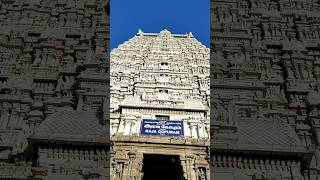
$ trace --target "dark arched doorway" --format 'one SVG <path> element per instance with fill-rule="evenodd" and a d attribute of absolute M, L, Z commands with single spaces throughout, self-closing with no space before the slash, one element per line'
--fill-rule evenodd
<path fill-rule="evenodd" d="M 179 157 L 177 156 L 169 155 L 149 154 L 144 154 L 143 167 L 144 176 L 143 176 L 142 180 L 185 180 L 183 177 L 182 168 Z"/>

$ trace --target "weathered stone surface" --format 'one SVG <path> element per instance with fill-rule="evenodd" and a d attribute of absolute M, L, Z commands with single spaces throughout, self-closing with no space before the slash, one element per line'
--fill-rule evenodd
<path fill-rule="evenodd" d="M 78 179 L 85 179 L 91 176 L 100 179 L 108 178 L 107 156 L 108 150 L 108 138 L 103 146 L 94 147 L 81 140 L 84 135 L 74 131 L 85 129 L 80 125 L 74 124 L 76 120 L 65 118 L 67 125 L 79 128 L 65 127 L 56 132 L 55 137 L 41 132 L 42 138 L 38 139 L 33 135 L 41 124 L 47 121 L 49 116 L 59 118 L 59 114 L 73 113 L 77 110 L 80 114 L 95 113 L 101 114 L 106 105 L 108 88 L 109 87 L 108 72 L 109 24 L 109 1 L 93 0 L 82 1 L 78 0 L 68 0 L 64 1 L 54 0 L 0 0 L 0 7 L 0 153 L 0 178 L 39 179 L 69 179 L 74 177 Z M 106 124 L 108 117 L 100 115 L 99 118 L 86 119 L 90 121 L 102 121 L 88 123 L 89 125 Z M 49 125 L 61 126 L 56 119 L 51 119 Z M 57 141 L 56 136 L 60 136 L 60 140 L 67 136 L 63 141 Z M 70 132 L 61 132 L 69 128 Z M 98 134 L 102 136 L 109 136 L 106 134 Z M 91 153 L 94 151 L 99 152 L 98 154 Z M 32 140 L 28 139 L 32 136 Z"/>
<path fill-rule="evenodd" d="M 241 179 L 245 180 L 268 179 L 282 179 L 293 180 L 298 179 L 311 180 L 319 178 L 318 148 L 317 124 L 319 112 L 319 45 L 319 3 L 315 1 L 259 0 L 243 0 L 239 1 L 225 0 L 219 1 L 211 0 L 211 105 L 212 109 L 211 124 L 211 141 L 212 177 L 217 180 L 224 179 Z"/>

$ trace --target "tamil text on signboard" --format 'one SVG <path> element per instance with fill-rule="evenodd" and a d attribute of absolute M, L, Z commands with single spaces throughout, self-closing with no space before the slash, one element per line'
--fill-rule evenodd
<path fill-rule="evenodd" d="M 163 120 L 150 120 L 144 119 L 142 120 L 141 129 L 141 135 L 146 135 L 165 136 L 182 136 L 184 135 L 183 128 L 183 121 Z"/>

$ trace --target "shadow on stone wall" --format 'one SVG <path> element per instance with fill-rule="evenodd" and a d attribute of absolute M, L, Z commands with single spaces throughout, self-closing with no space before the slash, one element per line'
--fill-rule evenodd
<path fill-rule="evenodd" d="M 109 58 L 108 54 L 109 42 L 109 20 L 110 8 L 109 1 L 94 0 L 82 1 L 69 0 L 65 1 L 49 0 L 31 0 L 23 1 L 17 0 L 9 1 L 0 1 L 0 123 L 0 178 L 29 179 L 69 179 L 73 177 L 79 179 L 95 178 L 100 179 L 108 179 L 109 175 L 109 124 L 109 112 L 103 109 L 108 109 L 109 103 L 108 91 L 109 85 Z"/>
<path fill-rule="evenodd" d="M 309 179 L 319 178 L 319 148 L 318 127 L 320 114 L 319 107 L 320 101 L 319 86 L 320 71 L 319 51 L 319 3 L 310 1 L 286 1 L 282 0 L 270 1 L 247 0 L 235 1 L 219 1 L 211 0 L 211 110 L 212 114 L 211 125 L 211 158 L 212 162 L 211 175 L 215 180 L 226 179 Z"/>

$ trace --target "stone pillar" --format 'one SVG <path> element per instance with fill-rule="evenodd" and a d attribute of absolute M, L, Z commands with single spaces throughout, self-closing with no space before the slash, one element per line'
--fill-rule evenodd
<path fill-rule="evenodd" d="M 129 155 L 128 170 L 128 176 L 130 180 L 136 180 L 135 175 L 134 166 L 134 162 L 136 154 L 131 152 L 129 152 L 128 155 Z"/>
<path fill-rule="evenodd" d="M 136 158 L 136 162 L 137 176 L 137 180 L 142 180 L 143 176 L 143 154 L 137 154 Z"/>
<path fill-rule="evenodd" d="M 187 155 L 186 157 L 182 157 L 181 159 L 181 163 L 183 168 L 184 176 L 186 180 L 196 180 L 197 178 L 196 179 L 196 174 L 195 169 L 196 171 L 194 164 L 194 157 L 191 155 Z"/>
<path fill-rule="evenodd" d="M 198 180 L 210 180 L 210 168 L 209 163 L 210 165 L 210 159 L 209 155 L 205 155 L 203 154 L 199 156 L 196 156 L 194 161 L 195 171 L 197 179 Z"/>
<path fill-rule="evenodd" d="M 128 119 L 124 120 L 124 133 L 125 135 L 129 135 L 130 133 L 130 127 L 131 123 L 130 120 L 126 120 Z"/>
<path fill-rule="evenodd" d="M 121 116 L 119 126 L 118 133 L 124 133 L 125 128 L 125 124 L 123 116 Z"/>
<path fill-rule="evenodd" d="M 136 134 L 136 120 L 132 120 L 131 122 L 130 120 L 130 124 L 131 128 L 130 131 L 130 135 L 135 134 Z"/>
<path fill-rule="evenodd" d="M 211 180 L 210 166 L 209 165 L 206 169 L 206 178 L 207 180 Z"/>
<path fill-rule="evenodd" d="M 313 130 L 316 137 L 316 141 L 319 146 L 320 142 L 320 127 L 314 127 Z"/>
<path fill-rule="evenodd" d="M 190 123 L 189 123 L 185 121 L 183 122 L 184 128 L 184 135 L 187 136 L 191 136 L 191 134 Z"/>
<path fill-rule="evenodd" d="M 294 78 L 294 74 L 292 69 L 292 65 L 291 62 L 287 61 L 286 63 L 287 69 L 287 73 L 288 79 L 293 79 Z"/>
<path fill-rule="evenodd" d="M 142 178 L 143 158 L 143 154 L 137 154 L 133 152 L 129 152 L 129 156 L 128 171 L 128 176 L 130 179 L 131 180 L 141 180 Z"/>
<path fill-rule="evenodd" d="M 198 133 L 199 131 L 199 138 L 205 138 L 206 136 L 205 131 L 204 124 L 201 123 L 199 129 Z"/>
<path fill-rule="evenodd" d="M 194 164 L 194 160 L 192 160 L 194 159 L 190 160 L 190 164 L 191 176 L 190 180 L 194 180 L 197 179 L 196 174 L 196 168 Z"/>
<path fill-rule="evenodd" d="M 188 179 L 188 169 L 186 160 L 185 156 L 181 155 L 180 158 L 180 162 L 182 167 L 182 171 L 184 179 Z"/>
<path fill-rule="evenodd" d="M 133 122 L 133 126 L 132 129 L 133 133 L 131 134 L 139 134 L 140 133 L 140 129 L 141 119 L 142 119 L 141 115 L 136 115 L 136 116 Z"/>
<path fill-rule="evenodd" d="M 308 76 L 309 79 L 314 80 L 314 79 L 312 71 L 313 67 L 312 62 L 308 61 L 305 63 L 307 63 L 306 68 L 307 68 Z"/>
<path fill-rule="evenodd" d="M 135 132 L 136 134 L 140 134 L 141 124 L 142 121 L 141 118 L 141 117 L 137 119 L 139 120 L 135 121 L 136 123 L 135 128 Z"/>
<path fill-rule="evenodd" d="M 9 114 L 7 110 L 3 109 L 1 110 L 0 119 L 0 129 L 6 129 L 8 122 L 9 118 Z"/>
<path fill-rule="evenodd" d="M 124 164 L 123 171 L 123 175 L 121 180 L 130 180 L 128 166 L 129 168 L 128 163 L 129 162 L 125 162 Z M 118 179 L 113 179 L 116 180 Z"/>
<path fill-rule="evenodd" d="M 117 133 L 123 134 L 124 130 L 124 125 L 123 121 L 120 121 L 119 126 Z"/>
<path fill-rule="evenodd" d="M 111 136 L 116 133 L 117 128 L 116 127 L 116 123 L 115 125 L 114 123 L 110 125 L 110 134 Z"/>
<path fill-rule="evenodd" d="M 78 98 L 77 110 L 80 111 L 82 110 L 83 104 L 83 95 L 79 95 Z"/>
<path fill-rule="evenodd" d="M 197 127 L 197 125 L 193 123 L 190 123 L 191 135 L 193 138 L 198 138 Z"/>

